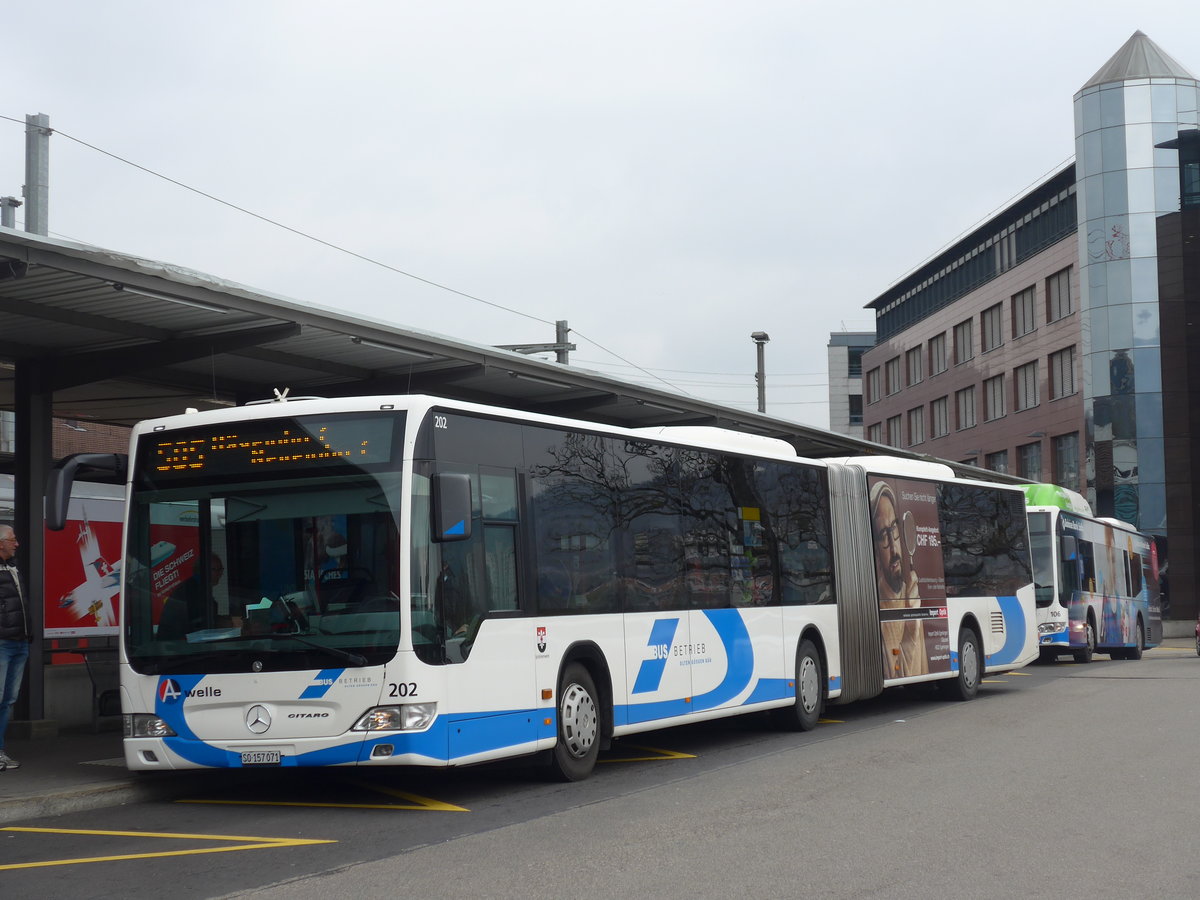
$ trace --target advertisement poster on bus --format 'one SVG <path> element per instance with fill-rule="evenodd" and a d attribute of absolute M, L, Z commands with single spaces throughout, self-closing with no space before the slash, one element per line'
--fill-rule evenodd
<path fill-rule="evenodd" d="M 123 504 L 119 497 L 73 497 L 70 502 L 66 527 L 62 531 L 45 531 L 44 612 L 44 636 L 48 638 L 104 636 L 118 634 L 119 594 L 122 561 L 121 544 Z"/>
<path fill-rule="evenodd" d="M 950 647 L 944 567 L 941 545 L 936 486 L 926 482 L 901 478 L 872 476 L 868 479 L 883 650 L 884 678 L 902 678 L 950 670 Z"/>

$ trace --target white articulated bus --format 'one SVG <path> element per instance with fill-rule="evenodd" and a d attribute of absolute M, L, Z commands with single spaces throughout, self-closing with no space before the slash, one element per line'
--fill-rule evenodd
<path fill-rule="evenodd" d="M 1158 560 L 1154 538 L 1117 519 L 1093 517 L 1089 503 L 1077 493 L 1051 484 L 1025 485 L 1036 587 L 1039 642 L 1042 658 L 1051 659 L 1069 652 L 1077 663 L 1090 663 L 1094 652 L 1108 653 L 1112 659 L 1140 659 L 1144 650 L 1162 642 L 1162 623 Z"/>
<path fill-rule="evenodd" d="M 809 462 L 783 441 L 709 428 L 626 429 L 422 396 L 329 399 L 292 400 L 147 421 L 134 428 L 129 461 L 121 651 L 126 763 L 133 769 L 265 766 L 382 765 L 455 766 L 535 753 L 555 775 L 572 780 L 588 776 L 601 749 L 616 736 L 722 716 L 769 710 L 786 728 L 813 729 L 826 703 L 872 696 L 891 685 L 940 680 L 952 697 L 972 698 L 984 674 L 1022 666 L 1038 656 L 1025 504 L 1018 488 L 956 479 L 947 466 L 881 457 Z M 51 509 L 76 468 L 100 458 L 66 460 L 50 481 Z"/>

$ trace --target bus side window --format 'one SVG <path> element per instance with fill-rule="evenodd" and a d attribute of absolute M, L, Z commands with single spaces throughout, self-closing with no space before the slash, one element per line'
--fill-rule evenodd
<path fill-rule="evenodd" d="M 1080 539 L 1077 543 L 1080 566 L 1080 573 L 1082 588 L 1085 592 L 1095 593 L 1097 588 L 1094 560 L 1094 549 L 1091 542 Z"/>

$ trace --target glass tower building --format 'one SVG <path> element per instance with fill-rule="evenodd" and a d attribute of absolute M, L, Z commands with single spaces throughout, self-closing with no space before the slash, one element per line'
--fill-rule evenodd
<path fill-rule="evenodd" d="M 1087 432 L 1087 492 L 1097 514 L 1119 518 L 1157 535 L 1166 535 L 1169 479 L 1167 472 L 1163 402 L 1164 380 L 1173 376 L 1163 368 L 1159 272 L 1158 217 L 1180 212 L 1180 140 L 1199 126 L 1200 82 L 1139 30 L 1074 96 L 1084 409 Z"/>

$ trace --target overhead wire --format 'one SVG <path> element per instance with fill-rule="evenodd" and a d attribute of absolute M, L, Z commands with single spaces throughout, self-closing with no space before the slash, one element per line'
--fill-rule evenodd
<path fill-rule="evenodd" d="M 400 268 L 303 231 L 182 182 L 83 140 L 59 129 L 52 127 L 51 132 L 116 161 L 233 210 L 361 261 L 478 303 L 544 324 L 554 326 L 555 322 L 457 289 Z M 578 337 L 633 368 L 685 395 L 693 395 L 624 357 L 573 327 L 572 332 Z M 23 125 L 27 123 L 13 117 L 0 115 L 0 119 Z"/>

